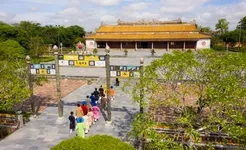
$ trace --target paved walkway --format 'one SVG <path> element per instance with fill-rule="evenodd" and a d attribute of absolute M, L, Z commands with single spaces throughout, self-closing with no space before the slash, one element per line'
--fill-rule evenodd
<path fill-rule="evenodd" d="M 64 98 L 64 120 L 57 120 L 57 113 L 58 113 L 56 105 L 48 107 L 41 115 L 36 118 L 34 118 L 22 128 L 18 130 L 6 138 L 0 141 L 0 150 L 47 150 L 49 149 L 63 140 L 70 138 L 75 136 L 75 133 L 69 135 L 69 123 L 67 119 L 69 115 L 70 111 L 74 111 L 76 104 L 86 97 L 86 95 L 94 91 L 94 87 L 100 87 L 98 86 L 104 82 L 102 81 L 99 83 L 94 83 L 91 85 L 86 85 L 79 88 Z M 122 139 L 127 141 L 127 133 L 129 132 L 131 123 L 133 119 L 133 115 L 138 112 L 138 105 L 133 103 L 130 97 L 121 91 L 122 90 L 118 87 L 115 89 L 116 93 L 115 99 L 112 103 L 112 125 L 110 126 L 105 125 L 105 120 L 101 112 L 100 115 L 100 119 L 96 124 L 92 126 L 88 135 L 89 136 L 99 134 L 105 134 L 114 136 Z"/>

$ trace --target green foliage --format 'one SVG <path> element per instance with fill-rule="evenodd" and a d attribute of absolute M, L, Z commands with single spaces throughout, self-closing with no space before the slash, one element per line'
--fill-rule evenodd
<path fill-rule="evenodd" d="M 53 150 L 134 150 L 134 148 L 126 143 L 125 143 L 118 139 L 107 135 L 97 135 L 95 136 L 90 137 L 86 138 L 82 138 L 78 137 L 73 138 L 63 141 L 57 145 L 50 149 Z"/>
<path fill-rule="evenodd" d="M 217 24 L 215 25 L 216 29 L 220 34 L 224 33 L 228 31 L 229 27 L 228 28 L 229 23 L 226 19 L 222 18 L 224 19 L 219 19 Z"/>
<path fill-rule="evenodd" d="M 1 77 L 0 84 L 0 110 L 12 110 L 14 106 L 20 104 L 30 96 L 30 91 L 27 85 L 26 70 L 26 69 L 22 67 L 26 64 L 22 63 L 24 62 L 13 60 L 10 62 L 7 60 L 3 61 L 0 61 L 0 67 L 1 65 L 0 72 L 0 79 Z"/>
<path fill-rule="evenodd" d="M 48 48 L 44 43 L 43 39 L 40 37 L 33 37 L 30 39 L 30 43 L 31 55 L 34 56 L 38 57 L 42 55 L 49 50 L 48 49 Z"/>
<path fill-rule="evenodd" d="M 205 133 L 217 132 L 228 135 L 234 140 L 238 141 L 245 146 L 246 132 L 246 106 L 245 104 L 246 90 L 243 86 L 245 79 L 246 62 L 244 53 L 223 53 L 210 50 L 203 50 L 196 53 L 174 51 L 173 54 L 165 54 L 159 59 L 152 62 L 150 66 L 145 67 L 143 80 L 145 82 L 140 82 L 136 85 L 131 80 L 124 86 L 123 90 L 128 91 L 132 91 L 132 96 L 135 102 L 140 102 L 140 89 L 144 89 L 146 93 L 143 104 L 148 109 L 144 116 L 146 117 L 135 117 L 131 135 L 134 135 L 137 139 L 141 139 L 142 133 L 145 133 L 145 137 L 151 139 L 150 146 L 157 149 L 161 147 L 163 149 L 183 149 L 183 145 L 175 141 L 175 137 L 181 136 L 178 133 L 171 136 L 165 133 L 160 134 L 151 128 L 156 127 L 163 123 L 170 128 L 174 126 L 170 124 L 176 124 L 174 129 L 181 129 L 185 131 L 186 137 L 192 138 L 196 144 L 201 142 L 199 129 L 203 128 Z M 165 114 L 167 108 L 172 121 L 168 121 L 168 115 L 164 120 Z M 218 131 L 218 123 L 223 129 Z M 133 86 L 132 90 L 126 88 Z M 190 101 L 191 95 L 194 100 Z M 192 144 L 188 147 L 194 148 Z M 148 118 L 147 122 L 144 118 Z M 161 142 L 161 139 L 166 142 Z"/>
<path fill-rule="evenodd" d="M 242 25 L 241 29 L 244 30 L 246 30 L 246 16 L 244 16 L 239 22 L 237 28 L 238 29 L 240 29 L 241 24 Z"/>
<path fill-rule="evenodd" d="M 31 57 L 31 63 L 36 64 L 38 64 L 42 62 L 47 62 L 54 61 L 55 60 L 53 56 L 46 56 L 48 57 L 42 56 L 44 57 Z"/>
<path fill-rule="evenodd" d="M 29 46 L 28 44 L 29 38 L 29 36 L 25 33 L 26 32 L 20 29 L 21 30 L 19 30 L 13 26 L 11 26 L 7 24 L 0 24 L 0 42 L 3 42 L 7 40 L 14 40 L 18 42 L 19 42 L 19 44 L 27 50 L 28 50 Z"/>
<path fill-rule="evenodd" d="M 200 26 L 199 28 L 200 32 L 204 33 L 208 33 L 212 31 L 210 27 L 204 27 Z"/>
<path fill-rule="evenodd" d="M 216 45 L 212 47 L 214 50 L 219 51 L 225 51 L 225 47 L 221 45 Z"/>
<path fill-rule="evenodd" d="M 7 40 L 7 41 L 0 43 L 0 60 L 8 60 L 6 59 L 12 60 L 17 59 L 21 59 L 25 58 L 25 49 L 17 42 L 13 40 Z"/>
<path fill-rule="evenodd" d="M 97 54 L 98 52 L 97 48 L 96 47 L 93 51 L 93 54 Z"/>
<path fill-rule="evenodd" d="M 78 37 L 74 40 L 73 44 L 75 47 L 77 43 L 80 42 L 84 43 L 85 45 L 85 38 L 79 37 Z"/>

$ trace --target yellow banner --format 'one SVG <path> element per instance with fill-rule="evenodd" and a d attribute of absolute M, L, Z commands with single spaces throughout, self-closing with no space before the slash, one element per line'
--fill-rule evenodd
<path fill-rule="evenodd" d="M 83 67 L 89 66 L 89 62 L 88 61 L 84 61 L 79 60 L 75 61 L 74 62 L 74 66 Z"/>
<path fill-rule="evenodd" d="M 84 60 L 91 61 L 99 61 L 99 57 L 97 56 L 92 56 L 94 55 L 90 56 L 86 56 L 85 55 Z"/>
<path fill-rule="evenodd" d="M 47 70 L 45 69 L 39 69 L 39 74 L 42 75 L 47 75 Z"/>
<path fill-rule="evenodd" d="M 130 72 L 129 74 L 129 72 L 121 71 L 120 73 L 120 77 L 129 77 Z"/>
<path fill-rule="evenodd" d="M 78 55 L 64 55 L 64 60 L 78 60 Z"/>

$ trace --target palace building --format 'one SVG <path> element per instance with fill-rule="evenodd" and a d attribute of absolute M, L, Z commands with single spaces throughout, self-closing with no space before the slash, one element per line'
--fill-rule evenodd
<path fill-rule="evenodd" d="M 97 29 L 95 34 L 87 35 L 86 38 L 86 45 L 87 49 L 104 48 L 108 45 L 112 49 L 117 49 L 121 50 L 128 49 L 136 49 L 134 50 L 143 49 L 157 49 L 166 50 L 179 49 L 183 50 L 192 49 L 196 50 L 210 48 L 210 42 L 211 36 L 200 33 L 197 26 L 195 21 L 188 23 L 182 22 L 181 19 L 170 21 L 160 21 L 156 20 L 146 21 L 143 20 L 138 22 L 124 22 L 120 20 L 117 21 L 118 25 L 107 25 L 102 23 L 100 27 Z"/>

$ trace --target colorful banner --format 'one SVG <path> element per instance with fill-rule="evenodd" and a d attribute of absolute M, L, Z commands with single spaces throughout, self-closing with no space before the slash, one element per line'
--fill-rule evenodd
<path fill-rule="evenodd" d="M 42 75 L 47 75 L 47 70 L 45 69 L 39 69 L 39 74 Z"/>
<path fill-rule="evenodd" d="M 30 65 L 31 69 L 31 74 L 36 74 L 45 75 L 49 75 L 53 74 L 52 75 L 56 74 L 55 68 L 55 64 L 32 64 Z"/>
<path fill-rule="evenodd" d="M 64 60 L 78 60 L 79 59 L 78 55 L 64 55 Z"/>
<path fill-rule="evenodd" d="M 98 67 L 105 67 L 106 66 L 105 61 L 95 61 L 95 66 Z"/>
<path fill-rule="evenodd" d="M 96 56 L 92 55 L 90 56 L 84 56 L 84 60 L 91 61 L 99 61 L 99 56 Z"/>
<path fill-rule="evenodd" d="M 105 55 L 59 55 L 59 65 L 62 66 L 68 66 L 85 67 L 104 67 L 106 66 L 105 61 Z"/>
<path fill-rule="evenodd" d="M 79 60 L 75 61 L 74 62 L 74 66 L 83 67 L 89 66 L 89 62 L 88 61 L 84 61 Z"/>
<path fill-rule="evenodd" d="M 68 60 L 59 60 L 59 65 L 62 66 L 68 66 L 69 65 Z"/>
<path fill-rule="evenodd" d="M 130 73 L 129 72 L 121 71 L 120 73 L 120 77 L 129 77 Z"/>
<path fill-rule="evenodd" d="M 139 77 L 139 71 L 140 67 L 138 66 L 115 66 L 111 65 L 110 68 L 111 72 L 110 70 L 110 76 L 113 77 L 120 77 L 124 78 L 133 77 Z"/>

